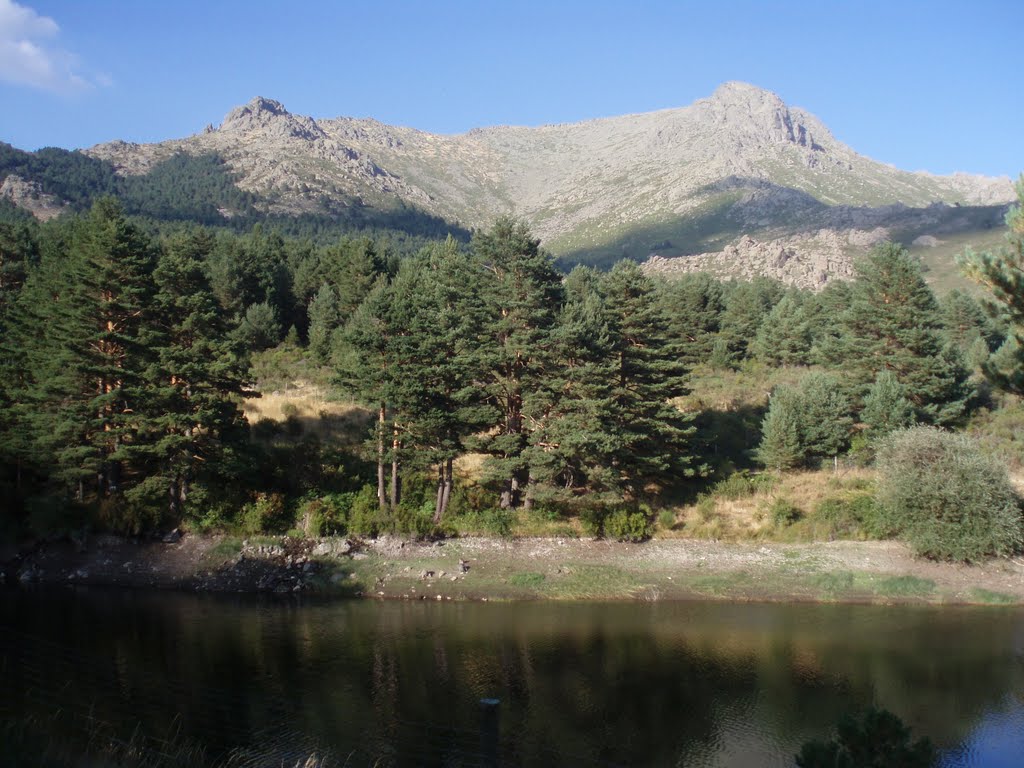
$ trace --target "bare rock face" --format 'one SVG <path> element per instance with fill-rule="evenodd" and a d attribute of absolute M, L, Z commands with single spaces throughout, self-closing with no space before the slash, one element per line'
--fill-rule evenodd
<path fill-rule="evenodd" d="M 14 174 L 9 174 L 0 185 L 0 197 L 9 199 L 16 205 L 29 211 L 38 219 L 44 221 L 55 217 L 66 211 L 66 205 L 55 196 L 44 193 L 38 184 L 24 179 Z"/>
<path fill-rule="evenodd" d="M 325 134 L 313 118 L 291 115 L 280 102 L 262 97 L 256 97 L 247 104 L 232 110 L 225 117 L 218 131 L 229 133 L 260 133 L 278 139 L 297 139 L 312 142 L 326 138 Z"/>
<path fill-rule="evenodd" d="M 870 231 L 821 229 L 817 232 L 765 241 L 759 241 L 746 235 L 729 244 L 721 251 L 669 258 L 654 254 L 641 267 L 649 274 L 667 276 L 696 272 L 706 272 L 722 279 L 750 279 L 757 276 L 769 277 L 790 285 L 813 290 L 821 289 L 831 280 L 848 280 L 854 277 L 854 257 L 889 237 L 890 232 L 882 227 Z"/>

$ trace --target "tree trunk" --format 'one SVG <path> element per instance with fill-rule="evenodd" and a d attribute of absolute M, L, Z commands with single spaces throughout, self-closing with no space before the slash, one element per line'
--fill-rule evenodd
<path fill-rule="evenodd" d="M 443 463 L 439 463 L 438 468 L 438 477 L 435 510 L 432 521 L 436 524 L 440 522 L 443 514 L 444 492 L 444 467 Z"/>
<path fill-rule="evenodd" d="M 121 465 L 120 461 L 112 461 L 108 463 L 107 476 L 107 489 L 110 495 L 116 495 L 119 491 L 121 471 Z"/>
<path fill-rule="evenodd" d="M 399 470 L 398 453 L 400 446 L 400 442 L 398 438 L 398 429 L 396 424 L 393 430 L 391 476 L 391 481 L 390 496 L 392 508 L 396 508 L 400 502 L 400 487 Z"/>
<path fill-rule="evenodd" d="M 447 460 L 439 463 L 438 468 L 438 479 L 437 496 L 433 521 L 435 524 L 439 524 L 443 518 L 447 510 L 450 500 L 453 484 L 453 459 L 449 457 Z"/>
<path fill-rule="evenodd" d="M 377 492 L 380 508 L 385 511 L 387 504 L 385 486 L 385 464 L 384 460 L 385 456 L 384 431 L 387 413 L 386 412 L 386 403 L 382 402 L 379 408 L 378 437 L 378 462 L 377 471 L 378 485 Z"/>
<path fill-rule="evenodd" d="M 519 473 L 515 472 L 509 477 L 502 492 L 500 505 L 502 509 L 508 509 L 518 507 L 520 502 L 520 480 Z"/>
<path fill-rule="evenodd" d="M 173 521 L 177 519 L 179 510 L 179 484 L 176 478 L 170 481 L 168 489 L 169 499 L 169 504 L 168 508 L 169 518 Z"/>
<path fill-rule="evenodd" d="M 449 457 L 446 462 L 446 475 L 444 485 L 444 489 L 441 507 L 441 514 L 442 518 L 446 514 L 450 499 L 453 487 L 453 458 Z"/>

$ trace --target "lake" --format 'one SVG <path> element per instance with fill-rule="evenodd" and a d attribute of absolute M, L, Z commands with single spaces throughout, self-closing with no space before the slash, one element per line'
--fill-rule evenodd
<path fill-rule="evenodd" d="M 9 756 L 27 743 L 43 744 L 53 765 L 102 744 L 128 745 L 150 765 L 294 766 L 314 753 L 339 766 L 462 766 L 487 764 L 495 749 L 500 765 L 789 766 L 802 741 L 829 736 L 841 715 L 874 705 L 891 710 L 940 747 L 944 766 L 1016 766 L 1024 753 L 1024 611 L 1014 608 L 698 603 L 486 603 L 271 600 L 258 598 L 69 588 L 0 591 L 0 709 Z M 481 699 L 500 700 L 488 716 Z"/>

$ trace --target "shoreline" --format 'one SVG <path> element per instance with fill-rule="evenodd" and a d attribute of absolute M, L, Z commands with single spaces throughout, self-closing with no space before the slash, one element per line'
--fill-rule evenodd
<path fill-rule="evenodd" d="M 844 541 L 786 544 L 771 542 L 720 542 L 697 539 L 656 539 L 640 544 L 573 538 L 531 538 L 511 539 L 472 537 L 427 542 L 391 537 L 375 539 L 256 537 L 186 535 L 167 541 L 137 541 L 103 534 L 78 542 L 48 542 L 3 564 L 7 584 L 59 584 L 224 593 L 291 594 L 343 598 L 450 601 L 701 601 L 966 605 L 1024 605 L 1024 559 L 994 560 L 972 566 L 915 559 L 903 544 L 889 541 Z"/>

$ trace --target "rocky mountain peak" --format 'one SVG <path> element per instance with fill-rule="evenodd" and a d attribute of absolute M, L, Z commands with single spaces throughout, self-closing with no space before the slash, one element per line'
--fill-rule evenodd
<path fill-rule="evenodd" d="M 834 141 L 827 128 L 815 118 L 799 109 L 791 108 L 775 93 L 747 83 L 732 81 L 719 86 L 709 98 L 698 101 L 695 106 L 704 113 L 706 120 L 726 130 L 739 135 L 744 143 L 759 146 L 770 144 L 789 143 L 813 151 L 822 151 Z"/>
<path fill-rule="evenodd" d="M 496 216 L 511 213 L 526 219 L 555 255 L 581 255 L 594 261 L 659 254 L 666 272 L 698 267 L 735 276 L 753 269 L 799 285 L 820 286 L 826 279 L 848 277 L 851 259 L 880 237 L 963 237 L 970 232 L 995 234 L 1003 215 L 1000 205 L 1016 198 L 1010 180 L 910 173 L 864 158 L 838 140 L 808 111 L 787 105 L 777 94 L 747 83 L 729 81 L 692 106 L 536 128 L 494 127 L 457 135 L 438 135 L 350 117 L 315 119 L 289 113 L 280 102 L 260 97 L 230 111 L 219 129 L 155 145 L 106 144 L 87 151 L 110 162 L 123 174 L 145 173 L 177 153 L 219 155 L 236 178 L 239 187 L 260 197 L 269 212 L 291 215 L 332 211 L 352 200 L 390 212 L 398 202 L 467 227 L 488 227 Z M 6 192 L 29 206 L 34 194 L 16 185 Z"/>
<path fill-rule="evenodd" d="M 245 105 L 232 109 L 225 117 L 219 129 L 220 132 L 237 133 L 262 132 L 282 138 L 295 138 L 307 140 L 314 140 L 324 138 L 325 134 L 313 118 L 292 115 L 279 101 L 258 96 Z"/>

